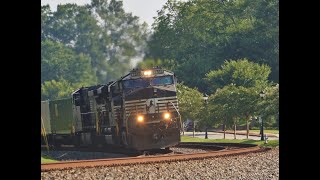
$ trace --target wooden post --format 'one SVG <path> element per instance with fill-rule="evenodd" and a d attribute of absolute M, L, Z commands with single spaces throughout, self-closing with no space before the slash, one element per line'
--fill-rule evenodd
<path fill-rule="evenodd" d="M 246 121 L 247 133 L 246 132 L 247 136 L 247 140 L 249 137 L 249 118 L 248 120 L 249 116 L 247 114 L 246 117 Z"/>
<path fill-rule="evenodd" d="M 236 139 L 236 121 L 234 119 L 234 139 Z"/>
<path fill-rule="evenodd" d="M 224 138 L 225 140 L 226 130 L 225 119 L 223 125 Z"/>
<path fill-rule="evenodd" d="M 195 131 L 195 121 L 193 121 L 193 137 L 194 139 Z"/>

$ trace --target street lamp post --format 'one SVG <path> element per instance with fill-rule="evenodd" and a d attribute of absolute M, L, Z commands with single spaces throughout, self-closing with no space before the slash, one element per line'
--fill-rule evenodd
<path fill-rule="evenodd" d="M 208 101 L 208 96 L 206 93 L 203 97 L 205 104 L 205 108 L 207 108 L 207 102 L 208 104 L 207 99 Z M 208 139 L 208 128 L 206 124 L 205 138 L 206 139 Z"/>
<path fill-rule="evenodd" d="M 260 129 L 261 141 L 264 141 L 264 137 L 263 124 L 263 120 L 260 115 L 259 119 L 260 125 Z"/>
<path fill-rule="evenodd" d="M 259 121 L 261 125 L 260 127 L 261 141 L 264 141 L 264 130 L 263 126 L 264 122 L 263 124 L 263 117 L 262 119 L 260 115 L 259 120 Z M 261 99 L 263 100 L 265 96 L 264 92 L 262 91 L 261 90 L 260 95 Z"/>

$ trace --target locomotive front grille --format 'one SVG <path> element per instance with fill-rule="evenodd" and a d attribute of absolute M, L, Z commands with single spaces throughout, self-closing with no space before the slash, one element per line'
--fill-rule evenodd
<path fill-rule="evenodd" d="M 179 111 L 178 105 L 178 101 L 176 96 L 172 97 L 168 97 L 156 98 L 149 99 L 155 101 L 156 108 L 156 112 L 159 113 L 163 113 L 168 111 L 170 112 L 174 112 Z M 126 115 L 128 116 L 130 115 L 139 113 L 144 114 L 148 114 L 147 110 L 148 106 L 148 99 L 144 99 L 145 100 L 140 100 L 126 101 L 125 103 Z"/>

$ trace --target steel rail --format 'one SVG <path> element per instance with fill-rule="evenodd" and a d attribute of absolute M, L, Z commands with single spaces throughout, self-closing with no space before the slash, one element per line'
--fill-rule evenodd
<path fill-rule="evenodd" d="M 88 160 L 72 161 L 59 162 L 51 163 L 41 164 L 41 171 L 47 171 L 61 169 L 65 169 L 79 167 L 86 167 L 109 166 L 121 166 L 139 164 L 158 163 L 162 162 L 181 161 L 189 160 L 202 159 L 221 156 L 226 156 L 243 154 L 257 152 L 261 152 L 266 151 L 272 148 L 261 148 L 257 146 L 253 147 L 248 147 L 228 150 L 216 151 L 207 152 L 203 153 L 185 154 L 163 155 L 154 156 L 138 157 L 119 158 L 103 159 Z"/>

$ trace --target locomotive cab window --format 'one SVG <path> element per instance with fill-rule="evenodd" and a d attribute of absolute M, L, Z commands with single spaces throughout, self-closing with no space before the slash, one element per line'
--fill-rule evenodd
<path fill-rule="evenodd" d="M 157 77 L 152 79 L 150 83 L 152 85 L 168 85 L 173 84 L 173 80 L 171 76 L 164 76 L 162 77 Z"/>
<path fill-rule="evenodd" d="M 147 87 L 149 86 L 149 82 L 148 79 L 135 79 L 133 80 L 127 80 L 123 82 L 124 89 L 125 88 L 136 88 L 143 87 Z"/>
<path fill-rule="evenodd" d="M 163 77 L 147 78 L 135 79 L 127 80 L 123 81 L 123 84 L 124 88 L 136 88 L 147 87 L 151 85 L 151 86 L 168 85 L 173 84 L 173 80 L 172 76 L 161 76 Z"/>

